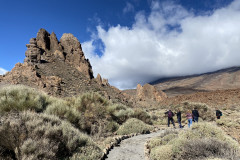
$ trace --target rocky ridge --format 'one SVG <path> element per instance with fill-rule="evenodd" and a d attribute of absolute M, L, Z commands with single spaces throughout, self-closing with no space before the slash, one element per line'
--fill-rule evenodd
<path fill-rule="evenodd" d="M 31 38 L 29 44 L 26 45 L 27 49 L 25 55 L 24 63 L 17 63 L 11 71 L 0 77 L 0 85 L 15 84 L 21 84 L 36 88 L 41 90 L 47 93 L 47 94 L 59 97 L 65 97 L 72 96 L 80 94 L 87 92 L 98 92 L 107 98 L 117 102 L 125 103 L 129 103 L 129 97 L 126 97 L 121 91 L 114 87 L 109 84 L 107 79 L 102 78 L 99 73 L 96 79 L 94 78 L 92 68 L 90 63 L 88 59 L 86 59 L 82 50 L 80 42 L 71 34 L 63 34 L 59 42 L 54 32 L 50 34 L 44 29 L 40 29 L 38 33 L 36 38 Z"/>

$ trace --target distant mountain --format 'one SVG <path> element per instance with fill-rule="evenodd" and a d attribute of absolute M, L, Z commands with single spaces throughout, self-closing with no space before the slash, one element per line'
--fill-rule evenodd
<path fill-rule="evenodd" d="M 179 77 L 166 78 L 160 79 L 150 83 L 151 84 L 155 86 L 158 90 L 162 90 L 170 97 L 178 95 L 187 94 L 198 92 L 205 92 L 219 90 L 235 89 L 240 88 L 240 67 L 232 67 L 212 72 L 196 75 L 194 75 Z"/>

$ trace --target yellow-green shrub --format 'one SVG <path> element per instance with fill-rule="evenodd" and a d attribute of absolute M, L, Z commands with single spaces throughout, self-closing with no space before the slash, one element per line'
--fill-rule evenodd
<path fill-rule="evenodd" d="M 143 109 L 136 108 L 135 110 L 134 108 L 134 113 L 132 117 L 135 118 L 136 118 L 146 123 L 151 125 L 152 124 L 152 120 L 150 114 L 149 114 L 145 111 L 141 110 Z"/>
<path fill-rule="evenodd" d="M 49 105 L 48 106 L 44 112 L 45 113 L 51 115 L 55 115 L 62 119 L 69 121 L 71 123 L 78 128 L 82 130 L 82 128 L 81 124 L 83 120 L 81 113 L 74 108 L 74 107 L 67 105 L 67 102 L 61 99 L 53 98 L 51 98 L 51 104 Z"/>
<path fill-rule="evenodd" d="M 156 139 L 151 139 L 149 143 L 150 148 L 154 153 L 150 154 L 151 158 L 156 158 L 156 154 L 161 155 L 165 153 L 159 149 L 157 150 L 161 153 L 155 153 L 155 148 L 159 148 L 159 146 L 171 145 L 172 151 L 172 157 L 168 159 L 185 159 L 206 158 L 219 157 L 227 159 L 240 159 L 239 150 L 239 144 L 231 138 L 224 133 L 221 129 L 214 125 L 207 123 L 199 123 L 193 125 L 190 129 L 186 130 L 181 130 L 177 135 L 173 133 L 168 134 L 166 133 L 162 135 Z"/>
<path fill-rule="evenodd" d="M 102 153 L 99 147 L 86 135 L 82 133 L 78 130 L 76 128 L 72 127 L 70 123 L 61 120 L 57 117 L 44 114 L 39 114 L 31 112 L 23 112 L 19 113 L 12 113 L 6 114 L 1 118 L 0 131 L 0 152 L 5 153 L 0 155 L 0 159 L 5 159 L 5 157 L 16 157 L 16 159 L 68 159 L 73 156 L 77 156 L 83 159 L 99 159 Z"/>
<path fill-rule="evenodd" d="M 112 104 L 114 105 L 110 105 L 107 107 L 107 111 L 109 115 L 110 115 L 113 120 L 120 124 L 121 124 L 131 117 L 133 116 L 134 112 L 132 109 L 122 104 Z"/>
<path fill-rule="evenodd" d="M 150 154 L 151 160 L 171 160 L 173 155 L 172 148 L 172 146 L 170 145 L 162 145 L 164 146 L 160 146 L 153 148 Z"/>
<path fill-rule="evenodd" d="M 0 112 L 8 112 L 14 110 L 14 111 L 33 110 L 39 112 L 43 111 L 46 107 L 48 103 L 47 100 L 47 96 L 43 93 L 32 88 L 26 86 L 20 85 L 10 85 L 12 86 L 8 86 L 0 88 Z"/>
<path fill-rule="evenodd" d="M 153 131 L 153 126 L 151 126 L 147 124 L 146 124 L 140 120 L 139 120 L 135 118 L 130 118 L 132 119 L 128 119 L 123 125 L 121 125 L 117 131 L 117 134 L 122 135 L 134 133 L 149 133 L 152 129 Z"/>

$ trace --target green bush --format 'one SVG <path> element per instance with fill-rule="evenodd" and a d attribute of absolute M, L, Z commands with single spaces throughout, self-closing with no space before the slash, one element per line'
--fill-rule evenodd
<path fill-rule="evenodd" d="M 133 118 L 136 118 L 148 124 L 152 125 L 152 120 L 150 114 L 149 114 L 145 111 L 144 111 L 141 109 L 138 108 L 134 110 Z"/>
<path fill-rule="evenodd" d="M 172 148 L 172 146 L 170 145 L 162 145 L 164 146 L 159 146 L 154 148 L 151 152 L 150 154 L 151 160 L 171 160 L 173 155 Z"/>
<path fill-rule="evenodd" d="M 74 107 L 80 111 L 81 112 L 86 112 L 92 109 L 93 113 L 95 111 L 99 111 L 101 112 L 95 112 L 97 113 L 96 117 L 97 116 L 101 117 L 101 113 L 104 112 L 105 112 L 106 108 L 109 104 L 109 101 L 104 98 L 99 94 L 95 92 L 90 92 L 92 93 L 86 93 L 76 98 L 74 103 Z M 101 111 L 102 109 L 104 111 Z"/>
<path fill-rule="evenodd" d="M 73 124 L 73 125 L 81 130 L 82 130 L 83 127 L 81 125 L 83 120 L 82 116 L 80 112 L 76 110 L 77 109 L 73 107 L 68 105 L 66 101 L 59 99 L 55 98 L 51 98 L 51 103 L 44 112 L 45 113 L 51 115 L 55 115 L 62 119 L 64 119 L 68 121 Z"/>
<path fill-rule="evenodd" d="M 89 137 L 73 127 L 72 127 L 70 123 L 61 120 L 57 117 L 44 114 L 39 114 L 31 112 L 21 112 L 19 113 L 12 113 L 6 114 L 1 117 L 0 132 L 0 159 L 5 159 L 11 157 L 16 157 L 13 159 L 28 159 L 32 160 L 37 159 L 68 159 L 72 157 L 81 157 L 78 159 L 99 159 L 102 153 L 100 149 Z"/>
<path fill-rule="evenodd" d="M 122 104 L 112 104 L 114 105 L 110 105 L 107 107 L 107 111 L 109 115 L 110 115 L 113 120 L 120 124 L 124 123 L 126 120 L 133 116 L 134 112 L 133 110 Z"/>
<path fill-rule="evenodd" d="M 117 131 L 117 134 L 122 135 L 124 135 L 134 133 L 149 133 L 152 129 L 153 131 L 153 126 L 151 126 L 147 124 L 146 124 L 140 120 L 139 120 L 135 118 L 130 118 L 132 119 L 128 119 L 122 126 L 121 125 Z"/>
<path fill-rule="evenodd" d="M 44 110 L 48 104 L 47 100 L 47 96 L 43 93 L 32 88 L 21 85 L 11 85 L 13 86 L 9 86 L 0 88 L 0 112 L 7 112 L 15 110 L 15 111 L 32 110 L 37 111 L 35 112 L 40 112 Z"/>

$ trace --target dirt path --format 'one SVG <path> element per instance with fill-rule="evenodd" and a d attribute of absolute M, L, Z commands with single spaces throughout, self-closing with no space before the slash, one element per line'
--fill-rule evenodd
<path fill-rule="evenodd" d="M 145 160 L 144 155 L 144 145 L 147 140 L 151 138 L 155 137 L 159 135 L 164 131 L 162 130 L 159 131 L 154 133 L 142 135 L 137 136 L 124 140 L 120 143 L 120 146 L 114 147 L 114 149 L 110 151 L 107 157 L 109 157 L 105 160 Z"/>

